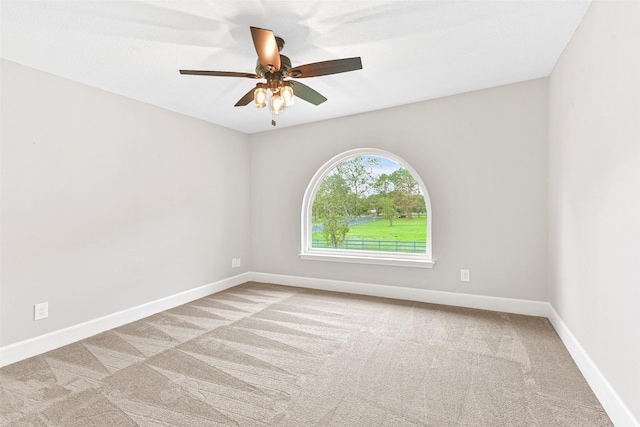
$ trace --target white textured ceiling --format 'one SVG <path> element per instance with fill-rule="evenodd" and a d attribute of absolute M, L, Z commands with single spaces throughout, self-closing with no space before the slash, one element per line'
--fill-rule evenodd
<path fill-rule="evenodd" d="M 178 69 L 254 72 L 256 56 L 248 26 L 271 29 L 287 43 L 283 51 L 295 66 L 313 62 L 357 56 L 362 58 L 363 70 L 300 80 L 329 99 L 316 107 L 300 99 L 277 118 L 278 128 L 354 114 L 537 78 L 549 75 L 589 5 L 590 0 L 512 1 L 374 1 L 356 0 L 322 1 L 214 0 L 192 1 L 167 0 L 21 1 L 1 0 L 0 5 L 1 29 L 0 56 L 9 60 L 125 96 L 246 133 L 253 133 L 271 129 L 269 109 L 256 109 L 253 105 L 233 107 L 237 100 L 255 86 L 255 80 L 247 79 L 180 75 Z"/>

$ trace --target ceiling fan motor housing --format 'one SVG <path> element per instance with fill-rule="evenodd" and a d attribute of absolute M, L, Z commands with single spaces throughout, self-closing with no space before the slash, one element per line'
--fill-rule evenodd
<path fill-rule="evenodd" d="M 291 62 L 289 58 L 284 55 L 280 55 L 280 70 L 271 70 L 261 64 L 259 59 L 257 60 L 255 70 L 256 74 L 264 78 L 269 72 L 274 74 L 278 72 L 283 76 L 287 74 L 291 68 Z"/>

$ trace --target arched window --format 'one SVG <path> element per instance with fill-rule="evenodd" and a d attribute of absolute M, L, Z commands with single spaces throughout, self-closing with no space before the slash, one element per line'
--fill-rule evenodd
<path fill-rule="evenodd" d="M 304 259 L 422 267 L 433 267 L 431 236 L 432 216 L 430 200 L 425 185 L 415 171 L 407 162 L 391 153 L 382 150 L 367 148 L 347 151 L 335 157 L 326 163 L 316 172 L 305 192 L 302 209 L 302 237 L 300 257 Z"/>

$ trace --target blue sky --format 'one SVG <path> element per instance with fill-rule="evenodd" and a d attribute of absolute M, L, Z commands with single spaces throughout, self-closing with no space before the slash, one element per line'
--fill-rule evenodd
<path fill-rule="evenodd" d="M 377 176 L 384 174 L 390 175 L 392 173 L 396 170 L 402 168 L 398 164 L 386 158 L 382 157 L 376 157 L 375 158 L 379 159 L 382 165 L 378 166 L 372 166 L 373 174 Z M 364 158 L 374 158 L 374 156 L 367 156 Z"/>

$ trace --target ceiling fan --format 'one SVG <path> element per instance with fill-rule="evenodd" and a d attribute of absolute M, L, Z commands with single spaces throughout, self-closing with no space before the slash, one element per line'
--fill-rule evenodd
<path fill-rule="evenodd" d="M 271 110 L 273 114 L 280 114 L 285 106 L 293 105 L 294 95 L 315 105 L 322 103 L 328 99 L 311 88 L 299 82 L 285 79 L 289 77 L 293 79 L 322 76 L 363 69 L 360 57 L 332 60 L 313 63 L 292 67 L 290 59 L 280 53 L 284 46 L 284 40 L 279 37 L 275 37 L 272 31 L 255 27 L 250 27 L 253 41 L 258 57 L 255 74 L 238 72 L 195 70 L 179 70 L 180 74 L 228 77 L 239 77 L 255 79 L 266 79 L 266 83 L 259 83 L 239 100 L 234 106 L 244 106 L 254 101 L 257 108 L 262 108 L 267 105 L 268 89 L 271 93 Z M 276 125 L 276 121 L 272 119 L 272 125 Z"/>

